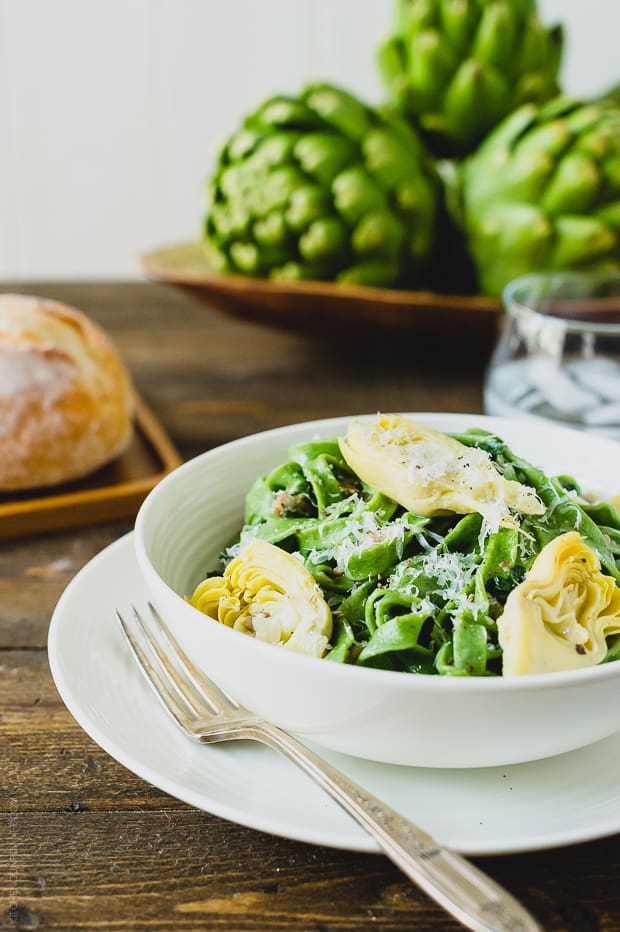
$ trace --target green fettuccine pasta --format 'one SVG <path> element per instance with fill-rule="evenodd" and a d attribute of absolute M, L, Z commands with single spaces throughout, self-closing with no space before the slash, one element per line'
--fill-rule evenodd
<path fill-rule="evenodd" d="M 569 477 L 551 477 L 513 453 L 500 437 L 477 429 L 449 437 L 455 460 L 446 461 L 437 473 L 445 499 L 446 475 L 454 485 L 449 501 L 460 500 L 467 492 L 467 514 L 425 504 L 425 514 L 415 514 L 376 486 L 372 486 L 348 464 L 346 441 L 331 439 L 297 445 L 290 450 L 290 459 L 258 479 L 247 494 L 244 524 L 239 537 L 223 556 L 224 564 L 237 557 L 251 540 L 259 539 L 291 553 L 313 577 L 332 613 L 331 638 L 323 656 L 329 661 L 418 674 L 449 676 L 494 676 L 511 671 L 503 670 L 504 648 L 509 638 L 513 655 L 517 637 L 520 656 L 527 651 L 531 632 L 523 627 L 513 604 L 542 550 L 562 536 L 576 532 L 578 545 L 587 547 L 615 600 L 620 576 L 620 516 L 612 504 L 586 502 L 577 483 Z M 620 636 L 612 625 L 606 625 L 607 638 L 605 660 L 620 659 Z M 537 649 L 546 651 L 545 605 L 534 621 Z M 470 470 L 484 466 L 484 487 L 463 478 L 456 468 L 461 462 Z M 495 523 L 490 518 L 490 487 L 507 492 Z M 393 422 L 388 442 L 381 434 L 371 474 L 381 482 L 380 458 L 383 444 L 394 442 Z M 422 459 L 409 461 L 401 435 L 396 450 L 409 471 Z M 421 487 L 430 502 L 435 473 L 427 471 Z M 390 474 L 390 490 L 409 480 L 405 471 Z M 502 618 L 512 593 L 510 630 L 502 630 Z M 579 607 L 575 605 L 576 654 L 580 656 Z M 609 596 L 606 611 L 613 609 Z"/>

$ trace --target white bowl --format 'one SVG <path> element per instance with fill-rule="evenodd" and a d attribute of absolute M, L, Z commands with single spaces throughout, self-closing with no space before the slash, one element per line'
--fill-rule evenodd
<path fill-rule="evenodd" d="M 617 704 L 620 688 L 620 661 L 578 671 L 507 678 L 457 678 L 417 675 L 344 665 L 289 652 L 233 630 L 205 616 L 183 600 L 217 563 L 217 556 L 241 528 L 245 495 L 255 478 L 285 461 L 291 444 L 345 433 L 348 417 L 294 425 L 246 437 L 203 454 L 176 469 L 150 492 L 137 517 L 135 540 L 138 561 L 153 602 L 195 663 L 250 709 L 281 727 L 334 750 L 374 760 L 399 764 L 452 768 L 503 765 L 542 758 L 587 745 L 620 730 Z M 461 431 L 478 425 L 498 433 L 519 454 L 552 474 L 572 474 L 588 489 L 611 495 L 620 491 L 620 444 L 549 424 L 461 414 L 414 414 L 410 416 L 444 431 Z"/>

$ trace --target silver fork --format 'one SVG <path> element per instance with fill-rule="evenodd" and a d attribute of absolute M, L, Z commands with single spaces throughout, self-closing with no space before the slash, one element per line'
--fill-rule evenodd
<path fill-rule="evenodd" d="M 203 743 L 240 739 L 254 739 L 282 753 L 313 779 L 355 819 L 376 841 L 384 852 L 410 879 L 467 928 L 481 932 L 541 932 L 541 928 L 521 904 L 490 878 L 461 856 L 442 847 L 426 833 L 351 780 L 285 731 L 258 717 L 240 705 L 197 669 L 182 649 L 155 608 L 149 603 L 150 621 L 146 622 L 134 606 L 128 615 L 116 614 L 139 666 L 164 707 L 191 739 Z"/>

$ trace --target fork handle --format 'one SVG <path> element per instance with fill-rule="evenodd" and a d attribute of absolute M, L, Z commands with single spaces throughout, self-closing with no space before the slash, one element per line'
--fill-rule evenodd
<path fill-rule="evenodd" d="M 385 853 L 406 875 L 464 926 L 477 932 L 541 932 L 541 928 L 525 908 L 504 889 L 463 857 L 442 847 L 426 833 L 357 784 L 286 732 L 266 722 L 258 722 L 250 726 L 244 736 L 257 740 L 284 754 L 325 790 L 374 838 Z"/>

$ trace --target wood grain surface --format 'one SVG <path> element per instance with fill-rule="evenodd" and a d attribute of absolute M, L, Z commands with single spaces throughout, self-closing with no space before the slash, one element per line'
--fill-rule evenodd
<path fill-rule="evenodd" d="M 271 837 L 194 810 L 153 788 L 115 762 L 83 733 L 61 703 L 50 676 L 46 653 L 47 628 L 54 605 L 67 583 L 93 555 L 131 528 L 130 519 L 94 527 L 49 533 L 0 545 L 0 930 L 188 932 L 192 930 L 333 932 L 370 929 L 451 932 L 459 928 L 382 857 L 335 851 Z M 343 340 L 305 339 L 229 321 L 208 312 L 177 293 L 152 285 L 55 284 L 10 287 L 72 302 L 100 322 L 115 339 L 140 391 L 186 457 L 242 434 L 308 418 L 383 410 L 480 411 L 483 357 L 465 343 L 447 362 L 439 346 L 394 345 L 380 336 L 355 348 Z M 527 855 L 481 859 L 477 862 L 531 909 L 545 929 L 560 932 L 612 932 L 620 929 L 620 838 Z"/>

